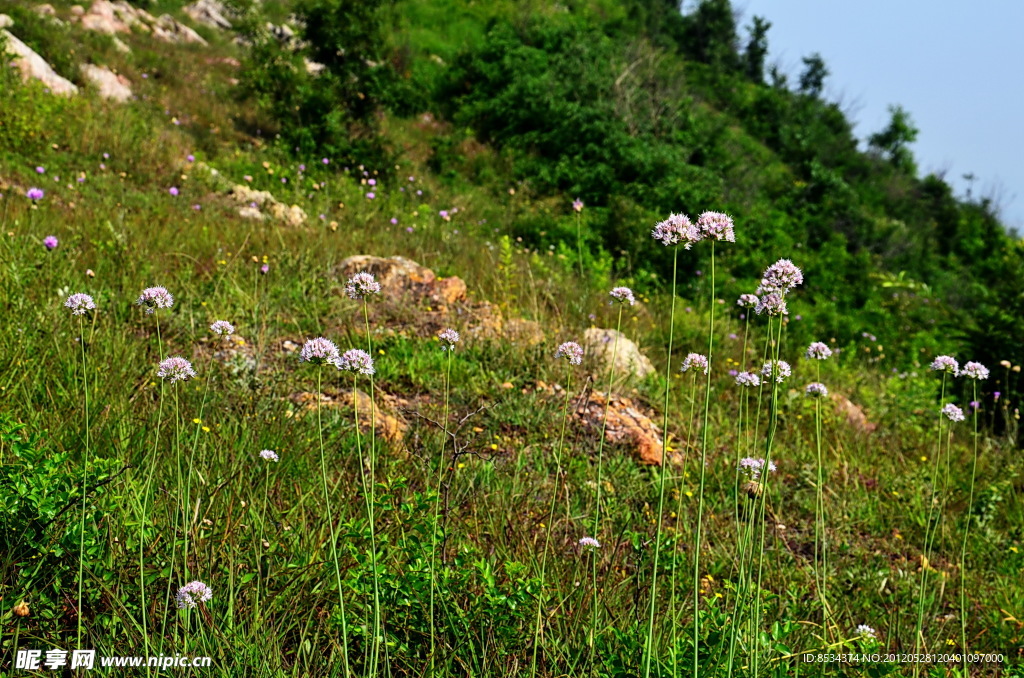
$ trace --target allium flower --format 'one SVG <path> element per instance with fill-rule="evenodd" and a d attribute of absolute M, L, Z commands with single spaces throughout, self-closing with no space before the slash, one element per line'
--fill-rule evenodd
<path fill-rule="evenodd" d="M 866 639 L 873 640 L 877 639 L 876 631 L 871 627 L 867 625 L 861 624 L 856 627 L 856 634 L 860 637 Z"/>
<path fill-rule="evenodd" d="M 438 336 L 442 343 L 442 350 L 449 350 L 453 351 L 456 343 L 460 342 L 460 336 L 458 332 L 451 328 L 447 328 L 439 332 Z"/>
<path fill-rule="evenodd" d="M 572 207 L 575 212 L 580 212 L 584 209 L 584 204 L 578 197 L 572 202 Z"/>
<path fill-rule="evenodd" d="M 785 379 L 791 375 L 791 366 L 785 361 L 772 361 L 765 362 L 761 371 L 761 375 L 765 380 L 774 378 L 777 382 L 782 383 Z"/>
<path fill-rule="evenodd" d="M 691 369 L 700 370 L 706 375 L 709 369 L 709 362 L 707 356 L 692 352 L 687 355 L 682 364 L 680 372 L 685 373 Z"/>
<path fill-rule="evenodd" d="M 335 344 L 331 341 L 322 337 L 307 340 L 300 352 L 300 362 L 308 362 L 312 364 L 319 365 L 329 363 L 333 364 L 339 357 L 339 351 Z"/>
<path fill-rule="evenodd" d="M 748 387 L 756 387 L 760 385 L 760 378 L 756 373 L 745 371 L 736 375 L 735 381 L 737 385 Z"/>
<path fill-rule="evenodd" d="M 784 294 L 789 290 L 803 283 L 803 275 L 800 269 L 794 265 L 790 259 L 781 259 L 767 268 L 762 278 L 758 294 L 769 292 L 779 292 Z"/>
<path fill-rule="evenodd" d="M 666 220 L 658 223 L 652 231 L 652 237 L 666 246 L 683 244 L 686 249 L 690 249 L 694 243 L 698 242 L 702 239 L 699 231 L 685 215 L 672 213 Z"/>
<path fill-rule="evenodd" d="M 235 329 L 233 325 L 226 321 L 218 320 L 210 325 L 210 330 L 219 335 L 230 335 L 234 333 Z"/>
<path fill-rule="evenodd" d="M 942 355 L 934 359 L 930 366 L 932 370 L 953 374 L 954 376 L 958 374 L 959 370 L 959 365 L 957 361 L 950 356 Z"/>
<path fill-rule="evenodd" d="M 753 294 L 741 294 L 737 301 L 737 305 L 744 308 L 755 308 L 759 303 L 759 298 Z"/>
<path fill-rule="evenodd" d="M 702 238 L 711 240 L 735 242 L 733 219 L 727 215 L 722 213 L 708 211 L 710 212 L 703 212 L 698 219 L 696 226 L 699 231 Z"/>
<path fill-rule="evenodd" d="M 969 379 L 982 380 L 989 378 L 989 370 L 978 362 L 974 362 L 972 361 L 965 364 L 962 370 L 960 370 L 959 375 Z"/>
<path fill-rule="evenodd" d="M 179 190 L 177 187 L 173 186 L 171 187 L 170 187 L 168 191 L 171 196 L 178 196 L 179 194 Z"/>
<path fill-rule="evenodd" d="M 31 187 L 26 193 L 26 197 L 33 201 L 37 201 L 43 199 L 45 193 L 42 189 L 35 187 Z"/>
<path fill-rule="evenodd" d="M 88 311 L 96 308 L 93 298 L 90 295 L 82 293 L 74 293 L 69 296 L 63 305 L 72 311 L 72 315 L 83 315 Z"/>
<path fill-rule="evenodd" d="M 267 449 L 263 449 L 259 454 L 261 458 L 267 461 L 274 462 L 279 462 L 279 457 L 275 451 Z"/>
<path fill-rule="evenodd" d="M 744 457 L 739 463 L 740 471 L 747 475 L 754 480 L 759 480 L 765 465 L 765 460 L 761 458 Z M 768 462 L 768 472 L 775 472 L 777 468 L 774 462 Z"/>
<path fill-rule="evenodd" d="M 185 381 L 197 375 L 190 362 L 184 358 L 179 356 L 172 356 L 160 362 L 157 373 L 158 376 L 163 379 L 168 379 L 171 384 L 181 381 Z"/>
<path fill-rule="evenodd" d="M 824 360 L 828 358 L 833 354 L 831 350 L 824 342 L 812 342 L 809 346 L 805 354 L 807 358 L 812 359 Z"/>
<path fill-rule="evenodd" d="M 592 537 L 582 537 L 578 542 L 578 546 L 591 549 L 599 549 L 601 546 L 598 540 Z"/>
<path fill-rule="evenodd" d="M 959 422 L 964 421 L 965 417 L 962 409 L 951 403 L 942 408 L 942 413 L 952 422 Z"/>
<path fill-rule="evenodd" d="M 347 283 L 345 289 L 347 294 L 351 299 L 356 300 L 362 299 L 371 294 L 379 293 L 381 289 L 380 283 L 376 282 L 373 275 L 367 272 L 361 272 L 354 275 Z"/>
<path fill-rule="evenodd" d="M 59 243 L 58 239 L 54 235 L 49 235 L 44 238 L 43 243 L 47 250 L 51 251 L 57 248 Z"/>
<path fill-rule="evenodd" d="M 557 358 L 565 357 L 572 365 L 577 365 L 581 364 L 584 352 L 581 346 L 575 342 L 564 342 L 558 347 L 555 356 Z"/>
<path fill-rule="evenodd" d="M 193 608 L 212 599 L 212 591 L 208 586 L 200 581 L 192 581 L 181 587 L 176 594 L 176 600 L 178 609 Z"/>
<path fill-rule="evenodd" d="M 761 297 L 754 311 L 759 315 L 766 314 L 769 316 L 779 316 L 788 314 L 787 304 L 784 297 L 781 293 L 773 291 Z"/>
<path fill-rule="evenodd" d="M 374 363 L 372 357 L 365 351 L 358 349 L 350 349 L 334 360 L 333 363 L 339 370 L 352 372 L 369 376 L 375 373 Z"/>
<path fill-rule="evenodd" d="M 137 305 L 146 307 L 146 314 L 153 314 L 157 308 L 172 308 L 174 301 L 173 297 L 166 288 L 158 286 L 144 289 L 136 301 Z"/>
<path fill-rule="evenodd" d="M 808 385 L 805 390 L 807 395 L 816 398 L 823 398 L 828 396 L 828 391 L 825 385 L 817 382 L 815 382 Z"/>
<path fill-rule="evenodd" d="M 627 303 L 631 306 L 635 304 L 635 298 L 631 289 L 627 287 L 623 287 L 616 287 L 611 290 L 610 295 L 613 299 L 621 303 Z"/>

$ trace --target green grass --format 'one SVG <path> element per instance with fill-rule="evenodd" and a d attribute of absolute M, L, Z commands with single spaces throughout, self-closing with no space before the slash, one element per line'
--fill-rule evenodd
<path fill-rule="evenodd" d="M 631 676 L 641 671 L 657 521 L 659 469 L 639 466 L 624 447 L 604 448 L 601 530 L 592 535 L 598 431 L 569 422 L 563 455 L 564 485 L 555 472 L 563 399 L 537 386 L 565 382 L 564 364 L 552 358 L 558 342 L 579 338 L 589 323 L 612 328 L 618 311 L 605 302 L 612 280 L 600 271 L 579 279 L 573 241 L 563 250 L 527 251 L 511 236 L 523 218 L 573 224 L 570 208 L 435 177 L 417 153 L 427 142 L 416 120 L 386 119 L 389 138 L 408 151 L 395 179 L 383 180 L 371 202 L 364 185 L 311 159 L 301 180 L 295 159 L 244 131 L 248 113 L 230 95 L 230 67 L 211 59 L 235 53 L 226 41 L 202 52 L 134 40 L 122 64 L 143 100 L 123 107 L 84 97 L 61 101 L 0 74 L 0 306 L 0 420 L 25 425 L 0 439 L 0 485 L 48 518 L 27 523 L 23 513 L 0 511 L 1 668 L 8 671 L 14 648 L 71 648 L 77 627 L 79 493 L 85 436 L 78 325 L 60 305 L 71 291 L 92 294 L 99 308 L 84 325 L 89 377 L 91 480 L 86 516 L 83 645 L 105 655 L 157 653 L 211 656 L 214 676 L 341 675 L 341 614 L 321 486 L 316 416 L 297 407 L 288 396 L 316 390 L 315 372 L 280 347 L 323 334 L 345 348 L 366 346 L 360 306 L 344 296 L 332 270 L 353 254 L 402 255 L 466 281 L 473 299 L 494 301 L 506 315 L 538 321 L 547 339 L 534 348 L 466 335 L 451 364 L 450 439 L 440 460 L 447 360 L 436 341 L 408 329 L 427 308 L 384 309 L 375 316 L 376 390 L 406 399 L 407 430 L 400 444 L 376 438 L 375 538 L 385 636 L 381 675 L 420 676 L 429 665 L 434 485 L 442 476 L 435 663 L 437 676 L 517 676 L 529 670 L 539 598 L 544 601 L 538 675 Z M 822 407 L 830 601 L 842 639 L 863 622 L 879 630 L 878 651 L 911 650 L 934 450 L 938 381 L 922 364 L 900 378 L 876 365 L 881 348 L 864 338 L 823 366 L 822 382 L 865 406 L 878 431 L 861 435 L 829 407 Z M 967 506 L 973 448 L 968 421 L 954 430 L 944 504 L 929 567 L 924 634 L 929 652 L 956 651 L 960 643 L 958 564 L 965 513 L 976 516 L 967 549 L 968 638 L 974 651 L 1020 653 L 1024 613 L 1021 457 L 1007 436 L 983 426 L 974 505 Z M 765 546 L 760 638 L 744 637 L 738 676 L 756 652 L 763 676 L 817 672 L 793 656 L 823 647 L 813 562 L 817 470 L 813 404 L 801 392 L 815 371 L 783 334 L 781 354 L 796 370 L 780 390 Z M 747 357 L 731 334 L 744 332 L 738 310 L 729 299 L 717 311 L 704 499 L 700 663 L 707 675 L 722 675 L 736 587 L 735 506 L 749 500 L 734 487 L 739 392 L 726 370 L 757 367 L 766 326 L 755 319 Z M 668 466 L 652 675 L 692 665 L 692 534 L 698 509 L 699 431 L 689 431 L 689 379 L 674 374 L 667 412 L 663 376 L 620 387 L 658 420 L 667 414 L 671 450 L 686 454 L 686 464 Z M 363 479 L 351 409 L 323 409 L 323 430 L 352 670 L 363 676 L 373 616 L 373 574 Z M 268 189 L 311 216 L 300 228 L 240 220 L 218 181 L 184 159 L 190 153 L 220 171 L 223 180 Z M 623 315 L 623 327 L 664 373 L 669 298 L 662 293 L 645 296 Z M 707 281 L 679 280 L 673 362 L 707 344 Z M 254 353 L 256 370 L 215 362 L 208 325 L 215 319 L 231 320 Z M 200 376 L 179 386 L 177 422 L 172 388 L 155 377 L 156 363 L 168 353 L 190 357 Z M 581 536 L 595 536 L 601 624 L 590 666 L 591 562 L 575 546 Z M 173 609 L 173 596 L 187 574 L 213 588 L 213 600 L 188 614 Z M 150 285 L 165 285 L 176 297 L 174 309 L 145 317 L 132 301 Z M 849 676 L 910 673 L 909 664 L 829 667 Z M 1011 422 L 1018 402 L 1007 371 L 991 366 Z M 674 620 L 665 591 L 673 561 L 680 571 Z M 349 378 L 325 372 L 325 393 L 349 389 Z M 35 210 L 22 194 L 32 184 L 48 191 Z M 147 639 L 139 590 L 140 547 L 146 590 Z M 261 449 L 276 449 L 282 460 L 268 468 L 257 456 Z M 29 469 L 26 434 L 44 454 Z M 540 570 L 547 533 L 552 540 L 541 592 Z M 179 450 L 191 503 L 183 508 Z M 804 302 L 798 289 L 789 301 L 794 319 Z M 587 384 L 583 370 L 574 376 L 572 398 Z M 51 253 L 41 243 L 49 233 L 61 240 Z M 742 252 L 744 215 L 736 215 L 738 244 Z M 29 617 L 11 611 L 22 600 L 29 604 Z M 451 223 L 437 214 L 458 207 Z"/>

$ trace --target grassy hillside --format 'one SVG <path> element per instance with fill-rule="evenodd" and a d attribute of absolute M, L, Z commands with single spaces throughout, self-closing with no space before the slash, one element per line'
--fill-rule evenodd
<path fill-rule="evenodd" d="M 149 5 L 196 28 L 209 45 L 168 44 L 141 30 L 117 36 L 131 51 L 73 21 L 70 1 L 54 3 L 59 25 L 17 0 L 10 30 L 84 90 L 65 99 L 0 68 L 0 466 L 0 668 L 13 676 L 16 649 L 94 648 L 100 656 L 206 655 L 213 662 L 189 675 L 674 676 L 699 675 L 917 675 L 1019 675 L 1024 642 L 1022 463 L 1017 445 L 1021 242 L 1004 232 L 987 204 L 959 201 L 938 177 L 917 177 L 898 134 L 861 153 L 840 110 L 809 88 L 770 83 L 716 1 L 682 18 L 657 3 L 624 3 L 314 2 L 239 8 L 238 28 L 251 42 L 192 22 L 174 1 Z M 634 378 L 608 371 L 591 349 L 578 366 L 554 356 L 561 343 L 616 326 L 653 362 L 652 373 Z M 664 248 L 649 235 L 670 212 L 729 211 L 737 241 Z M 413 270 L 403 289 L 352 300 L 345 290 L 353 255 L 403 256 L 434 271 Z M 770 318 L 735 304 L 782 257 L 803 268 L 804 283 L 787 293 L 788 315 Z M 959 653 L 1003 654 L 997 661 L 803 663 L 805 652 Z M 303 343 L 320 336 L 373 356 L 373 378 L 300 361 Z M 136 98 L 123 104 L 102 100 L 83 80 L 80 63 L 106 65 L 130 80 Z M 654 438 L 605 442 L 607 392 L 630 401 L 614 414 L 654 424 Z M 292 11 L 322 19 L 298 53 L 260 32 L 265 22 L 284 23 Z M 793 375 L 744 390 L 734 377 L 773 358 L 789 361 Z M 989 366 L 988 379 L 954 378 L 928 368 L 940 353 Z M 172 384 L 157 368 L 170 355 L 189 359 L 197 376 Z M 153 285 L 167 288 L 174 304 L 149 314 L 135 300 Z M 180 591 L 193 580 L 210 587 L 211 599 L 178 610 Z M 745 456 L 777 464 L 757 482 L 737 469 Z M 688 352 L 709 353 L 711 374 L 679 371 Z M 63 304 L 72 293 L 90 294 L 97 308 L 77 317 Z M 610 303 L 615 285 L 633 288 L 636 305 Z M 804 357 L 811 340 L 832 348 L 828 361 Z M 446 326 L 462 333 L 452 352 L 435 337 Z M 808 382 L 826 383 L 832 399 L 807 398 Z M 303 55 L 327 66 L 320 76 L 306 74 Z M 950 403 L 965 410 L 963 423 L 939 414 Z M 218 319 L 234 324 L 230 337 L 208 329 Z M 644 463 L 643 450 L 669 463 Z"/>

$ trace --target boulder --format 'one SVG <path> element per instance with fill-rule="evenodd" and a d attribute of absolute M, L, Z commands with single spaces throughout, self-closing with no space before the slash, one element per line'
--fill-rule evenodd
<path fill-rule="evenodd" d="M 77 94 L 79 88 L 68 80 L 57 74 L 47 62 L 24 43 L 4 29 L 0 29 L 0 35 L 6 52 L 13 57 L 13 63 L 19 70 L 25 80 L 32 78 L 39 80 L 47 86 L 52 93 L 65 96 L 71 96 Z"/>
<path fill-rule="evenodd" d="M 361 390 L 347 389 L 335 392 L 321 394 L 319 407 L 323 410 L 342 410 L 351 413 L 354 407 L 358 418 L 360 431 L 365 434 L 369 433 L 372 420 L 377 434 L 392 444 L 401 443 L 408 428 L 408 422 L 397 413 L 386 411 L 377 403 L 386 401 L 384 394 L 378 393 L 378 402 L 374 402 L 369 395 Z M 317 394 L 309 392 L 297 392 L 287 397 L 298 409 L 289 416 L 300 416 L 317 412 Z"/>
<path fill-rule="evenodd" d="M 97 87 L 101 97 L 122 102 L 130 100 L 133 95 L 129 81 L 123 76 L 114 73 L 107 68 L 90 64 L 81 64 L 80 70 L 85 78 Z"/>
<path fill-rule="evenodd" d="M 200 24 L 213 28 L 224 30 L 230 30 L 233 26 L 226 16 L 226 9 L 222 2 L 218 0 L 198 0 L 186 6 L 182 9 L 192 20 Z"/>
<path fill-rule="evenodd" d="M 434 306 L 447 307 L 466 298 L 466 284 L 460 278 L 439 279 L 432 270 L 404 257 L 398 256 L 385 258 L 368 255 L 356 255 L 347 258 L 341 262 L 335 270 L 335 274 L 339 282 L 344 282 L 357 273 L 365 271 L 371 273 L 381 285 L 381 294 L 390 300 L 399 302 L 412 300 Z"/>
<path fill-rule="evenodd" d="M 582 343 L 586 355 L 595 360 L 598 372 L 595 376 L 599 377 L 607 373 L 610 367 L 617 377 L 642 379 L 655 371 L 653 364 L 640 350 L 638 346 L 624 334 L 616 330 L 595 328 L 585 330 Z"/>
<path fill-rule="evenodd" d="M 848 425 L 852 428 L 860 433 L 869 434 L 874 432 L 877 428 L 877 424 L 869 421 L 863 409 L 858 405 L 849 400 L 846 396 L 833 392 L 830 397 L 834 404 L 837 414 L 845 417 Z"/>
<path fill-rule="evenodd" d="M 278 201 L 270 192 L 255 190 L 245 185 L 234 185 L 227 193 L 236 203 L 240 204 L 239 214 L 242 218 L 263 221 L 273 218 L 290 226 L 299 226 L 306 222 L 307 216 L 303 209 L 296 205 L 289 206 Z"/>
<path fill-rule="evenodd" d="M 0 29 L 11 27 L 14 23 L 10 16 L 5 14 L 0 14 Z"/>
<path fill-rule="evenodd" d="M 79 21 L 84 29 L 112 35 L 119 33 L 130 33 L 135 29 L 145 32 L 151 32 L 150 25 L 156 21 L 146 10 L 138 9 L 121 0 L 114 2 L 107 0 L 94 0 L 88 11 L 81 15 Z"/>
<path fill-rule="evenodd" d="M 585 400 L 581 399 L 576 405 L 573 415 L 587 426 L 599 430 L 607 407 L 607 422 L 605 426 L 605 442 L 612 444 L 623 444 L 628 448 L 639 463 L 647 465 L 661 465 L 663 441 L 660 431 L 649 414 L 642 411 L 631 399 L 615 394 L 592 391 Z M 678 454 L 669 457 L 672 462 L 679 462 Z"/>
<path fill-rule="evenodd" d="M 163 14 L 158 18 L 153 26 L 153 34 L 155 38 L 174 44 L 191 44 L 208 45 L 207 41 L 203 38 L 191 28 L 181 23 L 168 14 Z"/>

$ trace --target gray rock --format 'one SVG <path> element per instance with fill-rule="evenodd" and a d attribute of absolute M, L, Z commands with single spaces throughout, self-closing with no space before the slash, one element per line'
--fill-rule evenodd
<path fill-rule="evenodd" d="M 20 70 L 24 79 L 35 78 L 44 83 L 52 93 L 65 96 L 77 95 L 78 87 L 55 72 L 52 68 L 42 57 L 5 29 L 0 29 L 0 34 L 4 38 L 3 42 L 6 52 L 14 57 L 13 61 L 15 66 Z"/>
<path fill-rule="evenodd" d="M 636 344 L 620 332 L 610 329 L 590 328 L 583 333 L 583 347 L 587 356 L 596 360 L 599 371 L 595 376 L 606 375 L 610 365 L 616 375 L 622 377 L 644 378 L 655 371 L 652 363 L 640 350 Z"/>
<path fill-rule="evenodd" d="M 107 68 L 90 64 L 81 64 L 80 70 L 84 77 L 97 87 L 101 97 L 123 102 L 131 99 L 133 95 L 129 82 L 125 77 L 114 73 Z"/>

